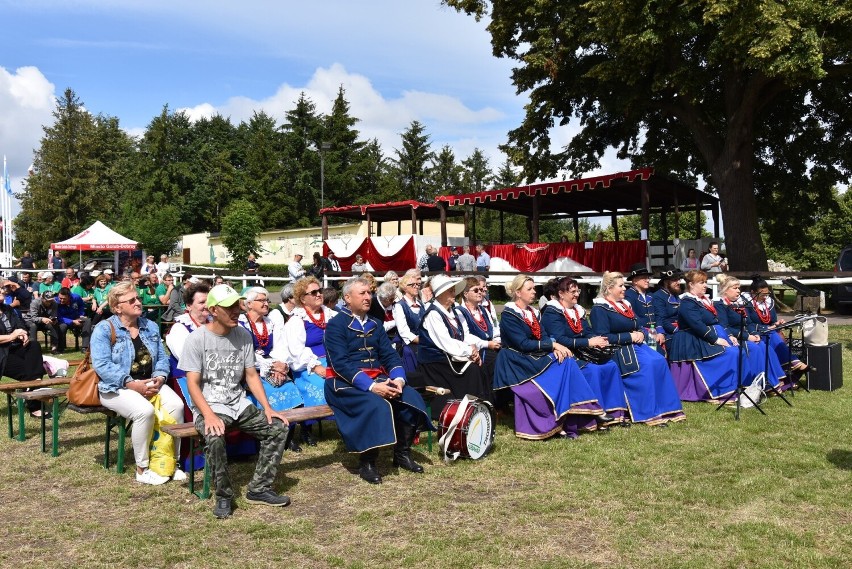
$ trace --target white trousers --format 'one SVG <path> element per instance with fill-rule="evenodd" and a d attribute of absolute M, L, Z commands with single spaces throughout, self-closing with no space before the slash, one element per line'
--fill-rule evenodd
<path fill-rule="evenodd" d="M 100 393 L 101 405 L 132 422 L 131 439 L 136 465 L 140 468 L 147 468 L 149 464 L 149 447 L 154 425 L 154 409 L 150 401 L 137 392 L 123 387 L 116 393 Z M 163 408 L 179 423 L 184 423 L 184 404 L 180 397 L 167 385 L 163 385 L 159 392 Z M 179 460 L 180 452 L 180 439 L 175 439 L 175 457 Z"/>

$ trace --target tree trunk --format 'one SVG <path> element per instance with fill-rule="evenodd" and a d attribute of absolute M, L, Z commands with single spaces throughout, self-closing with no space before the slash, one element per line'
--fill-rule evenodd
<path fill-rule="evenodd" d="M 714 182 L 718 191 L 723 221 L 726 253 L 731 271 L 767 271 L 767 258 L 758 223 L 756 198 L 754 193 L 752 153 L 751 144 L 743 144 L 737 152 L 724 152 L 715 163 L 713 170 Z"/>

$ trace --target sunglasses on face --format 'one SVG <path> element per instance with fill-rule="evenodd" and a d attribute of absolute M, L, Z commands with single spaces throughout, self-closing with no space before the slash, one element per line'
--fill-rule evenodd
<path fill-rule="evenodd" d="M 136 296 L 129 299 L 123 300 L 121 300 L 117 303 L 122 304 L 120 303 L 134 304 L 138 302 L 141 302 L 141 299 L 137 296 Z"/>
<path fill-rule="evenodd" d="M 311 291 L 306 291 L 305 294 L 307 296 L 321 296 L 322 294 L 321 290 L 319 289 L 315 289 Z"/>

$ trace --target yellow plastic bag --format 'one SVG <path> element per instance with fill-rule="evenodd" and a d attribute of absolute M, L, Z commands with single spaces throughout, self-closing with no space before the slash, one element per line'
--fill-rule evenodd
<path fill-rule="evenodd" d="M 150 401 L 154 408 L 154 426 L 150 446 L 150 456 L 149 469 L 162 476 L 172 477 L 176 469 L 176 463 L 174 452 L 175 447 L 173 437 L 160 429 L 164 425 L 175 424 L 176 420 L 162 407 L 161 397 L 158 393 Z"/>

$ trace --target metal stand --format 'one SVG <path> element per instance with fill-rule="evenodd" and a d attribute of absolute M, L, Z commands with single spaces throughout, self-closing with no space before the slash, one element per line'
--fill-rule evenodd
<path fill-rule="evenodd" d="M 741 406 L 741 396 L 745 396 L 761 414 L 766 415 L 765 411 L 761 407 L 759 402 L 754 401 L 747 392 L 743 382 L 743 364 L 748 336 L 746 332 L 746 314 L 740 314 L 741 319 L 738 337 L 738 353 L 737 376 L 737 387 L 735 391 L 731 393 L 722 400 L 717 407 L 716 411 L 720 410 L 723 406 L 729 402 L 732 397 L 736 397 L 736 403 L 735 420 L 739 421 Z M 768 349 L 767 351 L 767 366 L 768 364 Z"/>

